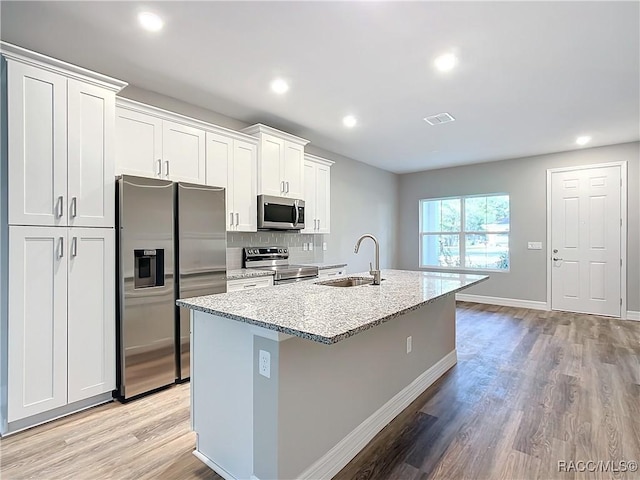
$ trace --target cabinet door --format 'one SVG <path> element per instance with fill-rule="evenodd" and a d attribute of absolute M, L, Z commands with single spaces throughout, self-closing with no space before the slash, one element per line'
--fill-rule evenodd
<path fill-rule="evenodd" d="M 11 281 L 8 300 L 8 421 L 11 422 L 47 411 L 65 405 L 67 400 L 67 241 L 65 228 L 45 227 L 27 227 L 11 226 L 9 230 L 9 277 Z"/>
<path fill-rule="evenodd" d="M 316 165 L 316 172 L 315 195 L 315 211 L 317 220 L 316 233 L 326 234 L 330 232 L 330 167 L 323 165 Z"/>
<path fill-rule="evenodd" d="M 256 185 L 257 155 L 257 149 L 255 145 L 241 141 L 235 140 L 233 152 L 233 168 L 229 182 L 229 194 L 233 199 L 232 201 L 234 218 L 234 225 L 233 230 L 240 231 L 257 232 L 257 208 Z"/>
<path fill-rule="evenodd" d="M 206 132 L 206 184 L 212 186 L 225 187 L 226 231 L 234 230 L 234 223 L 232 197 L 229 190 L 229 168 L 232 167 L 233 155 L 233 139 L 217 134 Z"/>
<path fill-rule="evenodd" d="M 300 199 L 306 199 L 304 192 L 304 147 L 290 142 L 286 142 L 285 147 L 282 172 L 282 178 L 285 182 L 285 196 Z"/>
<path fill-rule="evenodd" d="M 111 91 L 70 79 L 68 85 L 68 200 L 69 226 L 113 227 L 115 223 L 114 211 L 115 177 L 114 147 L 115 135 L 115 94 Z"/>
<path fill-rule="evenodd" d="M 315 191 L 316 183 L 316 167 L 314 163 L 304 161 L 304 183 L 305 199 L 304 197 L 305 205 L 305 227 L 300 233 L 309 233 L 311 234 L 316 233 L 317 224 L 316 209 L 316 195 Z"/>
<path fill-rule="evenodd" d="M 285 191 L 284 179 L 282 178 L 281 165 L 285 152 L 285 141 L 277 137 L 267 134 L 261 134 L 261 148 L 259 161 L 258 182 L 258 194 L 272 195 L 277 196 L 283 196 Z"/>
<path fill-rule="evenodd" d="M 156 117 L 122 108 L 117 106 L 116 111 L 116 174 L 127 174 L 145 177 L 162 178 L 162 121 Z"/>
<path fill-rule="evenodd" d="M 66 225 L 67 221 L 66 208 L 67 180 L 67 81 L 65 77 L 24 64 L 8 61 L 7 88 L 8 92 L 8 183 L 9 187 L 8 210 L 8 220 L 10 225 L 41 225 L 45 226 Z"/>
<path fill-rule="evenodd" d="M 115 350 L 115 234 L 113 229 L 83 228 L 70 228 L 69 232 L 68 263 L 68 402 L 70 403 L 104 393 L 115 389 L 115 369 L 116 365 Z"/>
<path fill-rule="evenodd" d="M 206 180 L 205 167 L 205 132 L 196 128 L 164 120 L 163 125 L 163 178 L 178 181 L 182 181 L 199 184 L 205 184 Z"/>

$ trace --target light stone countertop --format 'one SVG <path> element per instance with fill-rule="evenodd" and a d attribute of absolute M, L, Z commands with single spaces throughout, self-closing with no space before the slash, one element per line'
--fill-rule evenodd
<path fill-rule="evenodd" d="M 241 268 L 243 269 L 228 270 L 226 276 L 226 280 L 236 280 L 240 279 L 257 277 L 268 276 L 273 276 L 275 272 L 266 270 L 249 269 Z"/>
<path fill-rule="evenodd" d="M 178 300 L 176 303 L 180 306 L 228 318 L 325 344 L 332 344 L 418 308 L 448 294 L 452 294 L 489 278 L 483 275 L 394 270 L 382 270 L 383 280 L 379 286 L 369 285 L 342 288 L 323 285 L 311 281 L 277 286 L 269 288 L 247 290 Z M 371 277 L 368 273 L 350 274 L 354 276 Z"/>

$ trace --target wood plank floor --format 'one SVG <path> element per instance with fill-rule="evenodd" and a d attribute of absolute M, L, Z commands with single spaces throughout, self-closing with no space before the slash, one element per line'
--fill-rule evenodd
<path fill-rule="evenodd" d="M 558 472 L 558 461 L 640 461 L 640 323 L 593 316 L 459 303 L 457 327 L 458 364 L 377 436 L 371 444 L 337 475 L 335 479 L 505 479 L 640 479 L 638 472 Z M 123 405 L 117 402 L 101 406 L 0 440 L 0 479 L 221 479 L 192 455 L 196 437 L 189 429 L 189 384 L 184 384 Z"/>

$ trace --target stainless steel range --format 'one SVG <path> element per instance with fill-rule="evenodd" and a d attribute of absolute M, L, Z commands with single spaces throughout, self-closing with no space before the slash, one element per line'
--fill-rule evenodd
<path fill-rule="evenodd" d="M 264 270 L 270 270 L 274 272 L 274 285 L 293 283 L 318 277 L 318 267 L 314 266 L 296 265 L 289 264 L 289 249 L 286 247 L 275 247 L 245 247 L 243 250 L 243 266 L 246 268 L 252 268 Z"/>

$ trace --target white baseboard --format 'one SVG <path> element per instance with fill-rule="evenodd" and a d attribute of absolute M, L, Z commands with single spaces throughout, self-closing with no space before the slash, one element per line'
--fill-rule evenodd
<path fill-rule="evenodd" d="M 627 315 L 626 319 L 629 320 L 640 321 L 640 311 L 627 311 Z"/>
<path fill-rule="evenodd" d="M 228 472 L 199 451 L 197 449 L 192 452 L 194 456 L 195 456 L 224 479 L 227 480 L 238 480 Z"/>
<path fill-rule="evenodd" d="M 397 394 L 352 431 L 322 457 L 301 474 L 298 478 L 312 480 L 331 479 L 345 466 L 392 420 L 406 408 L 421 394 L 447 371 L 457 363 L 457 351 L 453 350 L 433 366 L 423 373 L 410 384 Z"/>
<path fill-rule="evenodd" d="M 477 303 L 520 308 L 525 308 L 539 310 L 548 310 L 546 302 L 497 297 L 466 294 L 456 293 L 456 300 Z"/>

